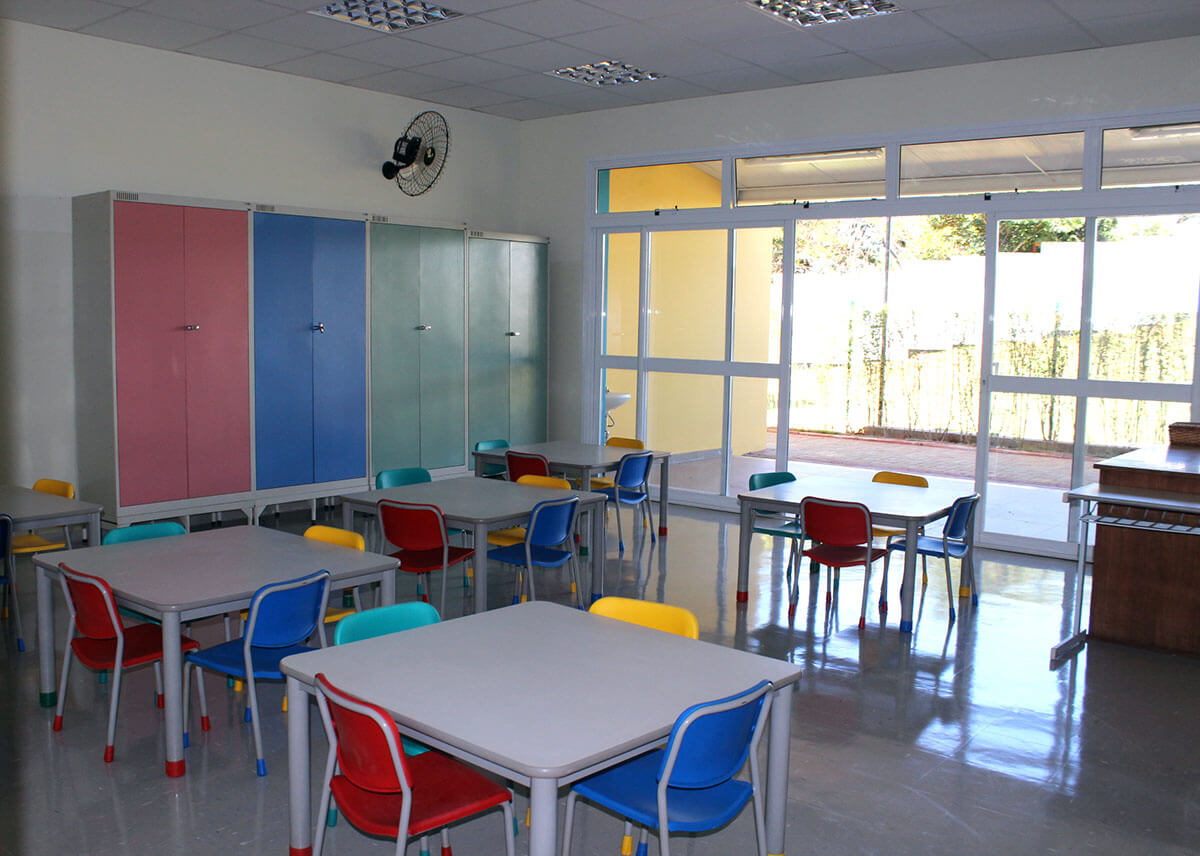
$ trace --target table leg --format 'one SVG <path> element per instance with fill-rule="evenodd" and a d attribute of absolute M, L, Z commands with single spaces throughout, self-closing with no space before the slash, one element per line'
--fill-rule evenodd
<path fill-rule="evenodd" d="M 35 565 L 35 572 L 37 597 L 39 682 L 39 702 L 42 707 L 55 707 L 57 703 L 57 693 L 55 685 L 53 603 L 53 582 L 48 572 L 39 565 Z"/>
<path fill-rule="evenodd" d="M 740 515 L 736 600 L 738 604 L 748 603 L 748 586 L 750 546 L 753 533 L 752 528 L 753 508 L 750 502 L 739 499 Z"/>
<path fill-rule="evenodd" d="M 789 774 L 790 722 L 794 685 L 790 683 L 775 690 L 769 717 L 770 725 L 768 740 L 768 757 L 765 806 L 765 816 L 767 851 L 770 856 L 784 856 L 785 847 L 787 792 Z"/>
<path fill-rule="evenodd" d="M 342 507 L 342 528 L 346 529 L 350 531 L 354 531 L 354 508 L 348 503 L 343 500 Z"/>
<path fill-rule="evenodd" d="M 912 621 L 915 598 L 915 575 L 917 555 L 917 541 L 919 534 L 920 524 L 916 519 L 910 518 L 905 520 L 905 533 L 904 570 L 902 582 L 901 601 L 901 619 L 899 627 L 900 633 L 912 633 Z"/>
<path fill-rule="evenodd" d="M 1051 648 L 1051 666 L 1053 667 L 1081 649 L 1086 642 L 1087 634 L 1082 629 L 1082 612 L 1087 543 L 1090 525 L 1088 519 L 1091 513 L 1091 503 L 1081 500 L 1078 535 L 1079 543 L 1074 580 L 1075 588 L 1073 635 Z"/>
<path fill-rule="evenodd" d="M 166 776 L 179 777 L 186 773 L 183 742 L 182 665 L 180 616 L 178 612 L 165 612 L 162 616 L 163 657 L 162 662 L 165 708 L 166 754 Z"/>
<path fill-rule="evenodd" d="M 665 537 L 668 533 L 669 482 L 669 475 L 670 455 L 663 457 L 660 464 L 660 489 L 659 512 L 659 535 Z"/>
<path fill-rule="evenodd" d="M 475 597 L 475 614 L 481 614 L 487 611 L 488 589 L 487 591 L 488 545 L 487 537 L 488 529 L 486 524 L 476 523 L 473 530 L 473 545 L 476 553 L 473 558 Z"/>
<path fill-rule="evenodd" d="M 290 837 L 289 856 L 312 856 L 312 839 L 310 781 L 309 699 L 300 682 L 292 677 L 288 677 L 286 683 L 288 706 L 287 726 L 289 793 L 289 821 Z"/>
<path fill-rule="evenodd" d="M 380 606 L 393 605 L 396 601 L 396 570 L 392 569 L 384 572 L 380 578 Z"/>
<path fill-rule="evenodd" d="M 101 515 L 99 509 L 97 511 L 89 515 L 89 521 L 87 525 L 86 540 L 88 546 L 95 546 L 101 544 Z"/>
<path fill-rule="evenodd" d="M 606 531 L 604 507 L 604 503 L 599 503 L 590 509 L 589 514 L 591 521 L 590 549 L 591 549 L 590 559 L 592 575 L 591 582 L 591 601 L 594 602 L 604 595 L 604 578 L 607 548 L 606 547 Z"/>
<path fill-rule="evenodd" d="M 558 784 L 556 779 L 533 778 L 531 782 L 531 811 L 529 856 L 555 856 L 557 849 L 557 817 L 558 813 L 557 798 Z"/>

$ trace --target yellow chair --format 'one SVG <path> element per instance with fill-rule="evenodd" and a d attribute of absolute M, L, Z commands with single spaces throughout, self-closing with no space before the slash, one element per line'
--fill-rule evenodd
<path fill-rule="evenodd" d="M 527 530 L 523 527 L 512 527 L 493 531 L 488 534 L 488 543 L 499 547 L 510 546 L 524 542 Z M 567 479 L 557 477 L 533 475 L 523 475 L 517 480 L 518 484 L 556 488 L 568 490 L 573 487 Z"/>
<path fill-rule="evenodd" d="M 62 526 L 62 541 L 50 541 L 35 533 L 15 535 L 12 540 L 12 553 L 17 555 L 71 548 L 68 526 Z M 72 483 L 60 480 L 43 478 L 38 480 L 33 486 L 33 490 L 44 493 L 56 495 L 68 499 L 75 499 L 75 489 Z"/>
<path fill-rule="evenodd" d="M 872 481 L 878 483 L 884 483 L 904 485 L 923 488 L 929 488 L 928 480 L 924 476 L 890 471 L 880 471 L 873 476 Z M 888 538 L 905 535 L 906 531 L 902 528 L 873 525 L 872 534 L 874 538 Z M 927 586 L 926 558 L 922 556 L 922 585 Z M 886 572 L 884 579 L 886 586 Z"/>
<path fill-rule="evenodd" d="M 627 448 L 640 450 L 644 450 L 645 446 L 643 441 L 634 438 L 614 437 L 610 437 L 606 442 L 606 446 Z M 611 477 L 603 476 L 600 476 L 591 478 L 590 487 L 591 490 L 596 490 L 614 487 L 614 481 Z"/>

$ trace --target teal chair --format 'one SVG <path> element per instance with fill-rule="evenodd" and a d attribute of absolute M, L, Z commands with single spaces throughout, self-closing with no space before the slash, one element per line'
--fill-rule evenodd
<path fill-rule="evenodd" d="M 439 612 L 432 604 L 421 601 L 412 601 L 360 611 L 346 616 L 337 623 L 334 632 L 334 646 L 399 632 L 440 622 Z M 405 753 L 410 757 L 429 751 L 427 747 L 402 736 L 401 739 Z M 337 810 L 332 804 L 328 811 L 326 822 L 328 826 L 336 826 Z"/>
<path fill-rule="evenodd" d="M 789 618 L 794 615 L 798 598 L 798 587 L 792 585 L 793 572 L 798 569 L 798 554 L 804 539 L 802 526 L 795 516 L 771 512 L 757 512 L 752 522 L 753 532 L 773 537 L 787 538 L 791 540 L 791 546 L 786 573 L 789 595 Z M 750 476 L 749 487 L 751 491 L 795 481 L 795 475 L 789 471 L 756 473 Z"/>
<path fill-rule="evenodd" d="M 474 451 L 490 451 L 507 449 L 511 446 L 508 441 L 503 439 L 480 441 L 474 444 Z M 502 464 L 484 464 L 479 472 L 483 477 L 507 479 L 507 467 Z"/>

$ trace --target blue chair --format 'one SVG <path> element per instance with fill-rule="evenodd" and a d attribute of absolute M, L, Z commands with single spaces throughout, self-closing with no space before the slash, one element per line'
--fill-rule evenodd
<path fill-rule="evenodd" d="M 575 803 L 581 796 L 641 826 L 637 856 L 647 856 L 647 829 L 658 830 L 661 856 L 669 856 L 669 832 L 708 832 L 725 825 L 738 815 L 748 801 L 753 801 L 759 856 L 767 856 L 763 804 L 757 750 L 768 708 L 771 683 L 765 680 L 748 689 L 728 697 L 691 706 L 678 716 L 665 748 L 646 753 L 575 783 L 567 799 L 563 856 L 569 856 Z M 750 759 L 750 782 L 733 778 Z"/>
<path fill-rule="evenodd" d="M 923 557 L 941 557 L 944 561 L 948 596 L 950 605 L 949 614 L 951 623 L 956 619 L 955 602 L 950 569 L 950 557 L 961 561 L 959 597 L 971 596 L 973 605 L 978 605 L 978 586 L 973 566 L 971 535 L 975 510 L 980 498 L 978 493 L 956 499 L 945 522 L 941 536 L 918 535 L 916 547 L 917 553 Z M 907 539 L 902 536 L 891 536 L 887 543 L 888 556 L 885 560 L 883 581 L 886 588 L 888 562 L 892 551 L 906 551 Z"/>
<path fill-rule="evenodd" d="M 649 505 L 649 494 L 646 484 L 653 454 L 648 451 L 636 451 L 625 455 L 620 459 L 614 478 L 614 486 L 595 491 L 605 495 L 608 502 L 614 502 L 618 526 L 619 552 L 624 553 L 624 547 L 620 511 L 621 504 L 635 505 L 641 508 L 650 532 L 652 543 L 656 541 L 653 520 Z"/>
<path fill-rule="evenodd" d="M 3 553 L 4 573 L 0 577 L 0 585 L 4 586 L 2 614 L 6 620 L 11 610 L 14 621 L 17 640 L 17 651 L 25 652 L 25 645 L 20 615 L 16 581 L 15 562 L 12 551 L 12 543 L 14 522 L 9 514 L 0 513 L 0 549 Z"/>
<path fill-rule="evenodd" d="M 284 680 L 279 667 L 282 659 L 292 654 L 315 650 L 304 644 L 315 632 L 324 648 L 323 620 L 330 579 L 329 571 L 322 570 L 297 579 L 263 586 L 252 597 L 244 636 L 186 655 L 184 670 L 185 748 L 188 741 L 187 723 L 190 718 L 188 671 L 194 667 L 201 708 L 201 729 L 207 732 L 210 727 L 203 684 L 203 669 L 246 680 L 249 702 L 245 717 L 252 724 L 255 741 L 257 775 L 265 776 L 267 772 L 262 745 L 259 708 L 256 691 L 256 680 L 269 679 Z"/>
<path fill-rule="evenodd" d="M 574 549 L 574 524 L 579 502 L 578 496 L 564 499 L 539 502 L 532 510 L 525 540 L 520 543 L 493 549 L 488 552 L 488 559 L 525 567 L 525 590 L 530 600 L 535 600 L 533 567 L 554 568 L 570 564 L 579 609 L 583 609 L 583 588 Z M 519 603 L 521 599 L 521 574 L 519 573 L 512 603 Z"/>
<path fill-rule="evenodd" d="M 507 466 L 503 464 L 484 463 L 480 469 L 481 477 L 507 479 Z M 475 442 L 474 451 L 491 451 L 510 448 L 509 441 L 502 439 Z"/>
<path fill-rule="evenodd" d="M 790 539 L 791 545 L 786 573 L 789 592 L 796 591 L 796 587 L 791 585 L 793 571 L 799 568 L 799 551 L 803 544 L 804 538 L 803 529 L 797 516 L 775 512 L 757 512 L 752 520 L 752 531 L 757 534 Z M 749 490 L 753 491 L 784 483 L 794 482 L 796 478 L 793 473 L 787 471 L 756 473 L 749 476 Z M 789 598 L 789 617 L 794 615 L 796 608 L 796 598 Z"/>

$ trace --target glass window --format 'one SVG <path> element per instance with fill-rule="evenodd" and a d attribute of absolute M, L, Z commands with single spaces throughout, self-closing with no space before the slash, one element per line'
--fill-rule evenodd
<path fill-rule="evenodd" d="M 994 192 L 1065 190 L 1082 190 L 1084 134 L 1080 132 L 938 143 L 906 145 L 901 147 L 900 196 L 955 195 Z"/>
<path fill-rule="evenodd" d="M 729 484 L 730 496 L 748 490 L 750 474 L 774 471 L 778 442 L 778 381 L 774 379 L 734 377 L 731 386 L 731 434 Z"/>
<path fill-rule="evenodd" d="M 1139 448 L 1169 443 L 1168 426 L 1173 422 L 1190 421 L 1190 405 L 1186 403 L 1106 398 L 1089 398 L 1087 404 L 1085 444 L 1089 461 L 1102 460 Z"/>
<path fill-rule="evenodd" d="M 1103 136 L 1102 176 L 1101 185 L 1106 188 L 1200 183 L 1200 123 L 1191 123 L 1105 130 Z"/>
<path fill-rule="evenodd" d="M 606 235 L 604 241 L 604 292 L 603 345 L 605 354 L 620 356 L 637 356 L 639 325 L 639 290 L 641 263 L 640 233 L 615 233 Z"/>
<path fill-rule="evenodd" d="M 637 434 L 637 413 L 636 408 L 637 372 L 633 370 L 624 370 L 608 368 L 602 371 L 602 387 L 604 395 L 603 407 L 605 422 L 603 438 L 606 442 L 609 437 L 635 438 Z"/>
<path fill-rule="evenodd" d="M 778 364 L 780 357 L 780 337 L 782 310 L 782 289 L 781 258 L 783 239 L 783 227 L 735 230 L 733 361 Z"/>
<path fill-rule="evenodd" d="M 720 376 L 651 372 L 647 375 L 647 448 L 669 451 L 672 455 L 670 470 L 670 487 L 721 494 L 724 378 Z M 651 468 L 650 482 L 658 484 L 659 467 Z"/>
<path fill-rule="evenodd" d="M 722 161 L 655 165 L 598 170 L 597 213 L 610 213 L 644 211 L 663 209 L 713 208 L 720 207 L 722 200 Z"/>
<path fill-rule="evenodd" d="M 736 159 L 736 205 L 745 206 L 885 198 L 885 150 L 880 147 L 793 155 L 776 155 Z"/>
<path fill-rule="evenodd" d="M 724 230 L 655 232 L 650 235 L 650 271 L 648 321 L 648 357 L 723 360 L 725 356 L 728 232 Z"/>
<path fill-rule="evenodd" d="M 1200 244 L 1200 215 L 1185 215 L 1124 217 L 1099 220 L 1094 273 L 1090 377 L 1109 380 L 1192 383 L 1197 305 L 1200 285 L 1200 258 L 1195 250 Z"/>

